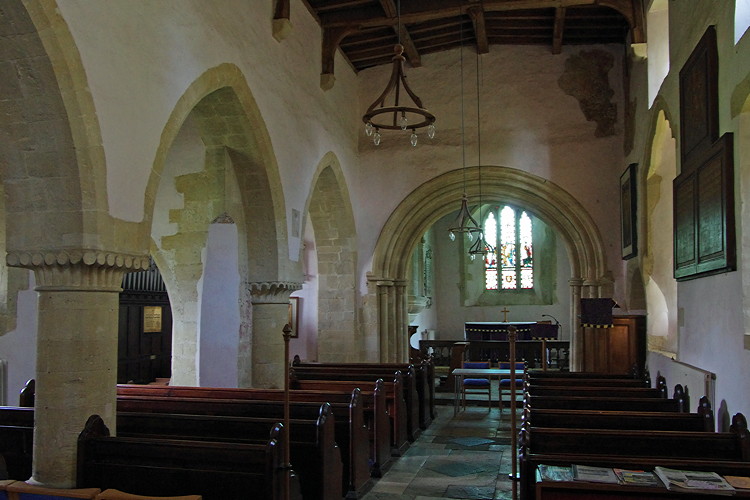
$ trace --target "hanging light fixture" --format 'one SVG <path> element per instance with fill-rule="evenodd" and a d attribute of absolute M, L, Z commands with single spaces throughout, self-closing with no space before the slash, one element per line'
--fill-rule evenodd
<path fill-rule="evenodd" d="M 482 188 L 481 165 L 481 148 L 480 105 L 480 60 L 479 53 L 477 50 L 476 61 L 476 84 L 477 106 L 477 141 L 478 171 L 479 201 L 479 220 L 483 222 L 482 211 Z M 486 241 L 484 234 L 484 229 L 479 233 L 479 237 L 469 249 L 469 255 L 472 261 L 478 256 L 484 259 L 484 256 L 489 253 L 494 253 L 495 249 L 490 243 Z"/>
<path fill-rule="evenodd" d="M 378 146 L 381 142 L 380 129 L 391 130 L 411 130 L 410 140 L 411 146 L 416 146 L 418 142 L 417 130 L 427 126 L 427 135 L 431 140 L 435 135 L 435 116 L 423 107 L 421 100 L 409 87 L 403 67 L 405 60 L 403 54 L 404 48 L 401 44 L 400 0 L 399 0 L 397 13 L 398 21 L 398 42 L 394 47 L 394 55 L 392 59 L 392 71 L 390 79 L 385 89 L 379 97 L 371 104 L 362 118 L 365 125 L 365 132 L 368 137 L 372 137 L 374 145 Z M 401 102 L 402 94 L 408 95 L 413 102 L 411 106 Z M 392 105 L 387 105 L 386 101 L 391 93 L 395 93 Z"/>
<path fill-rule="evenodd" d="M 461 81 L 460 85 L 461 91 L 461 120 L 462 142 L 462 156 L 464 192 L 462 196 L 461 206 L 453 226 L 449 227 L 449 237 L 454 242 L 456 238 L 456 234 L 465 234 L 471 242 L 478 235 L 480 240 L 482 231 L 477 222 L 471 214 L 468 208 L 468 197 L 466 193 L 466 160 L 464 112 L 464 83 L 463 60 L 463 27 L 460 11 L 459 13 L 460 41 L 460 73 Z"/>

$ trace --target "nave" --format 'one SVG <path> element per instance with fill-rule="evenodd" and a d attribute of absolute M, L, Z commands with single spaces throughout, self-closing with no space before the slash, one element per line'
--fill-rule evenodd
<path fill-rule="evenodd" d="M 456 498 L 472 500 L 512 499 L 512 485 L 508 477 L 511 469 L 510 434 L 510 420 L 507 408 L 501 420 L 499 408 L 488 410 L 485 406 L 469 405 L 466 410 L 454 416 L 452 406 L 445 404 L 438 405 L 438 415 L 429 427 L 375 484 L 370 492 L 364 496 L 362 500 L 428 500 L 440 498 Z"/>

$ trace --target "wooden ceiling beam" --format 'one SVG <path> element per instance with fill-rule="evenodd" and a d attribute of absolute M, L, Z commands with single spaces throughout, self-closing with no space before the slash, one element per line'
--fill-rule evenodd
<path fill-rule="evenodd" d="M 467 4 L 466 0 L 410 0 L 407 5 L 408 10 L 402 6 L 401 17 L 401 23 L 410 24 L 418 23 L 455 16 L 459 14 L 467 15 L 470 9 L 481 8 L 485 14 L 491 12 L 505 12 L 519 10 L 555 9 L 560 8 L 583 6 L 606 6 L 619 12 L 631 23 L 631 27 L 635 29 L 642 29 L 643 26 L 633 26 L 633 22 L 637 21 L 637 4 L 642 5 L 642 0 L 483 0 L 481 5 L 473 4 Z M 397 23 L 397 19 L 383 15 L 382 8 L 363 7 L 355 10 L 327 13 L 319 16 L 322 27 L 350 26 L 354 25 L 360 28 L 382 26 L 391 26 Z"/>
<path fill-rule="evenodd" d="M 275 2 L 274 9 L 274 17 L 272 23 L 272 34 L 277 41 L 280 41 L 284 39 L 288 36 L 292 29 L 290 19 L 290 0 L 272 0 Z"/>
<path fill-rule="evenodd" d="M 553 32 L 552 47 L 552 54 L 560 54 L 562 51 L 563 38 L 565 19 L 565 13 L 566 9 L 563 7 L 558 7 L 555 12 L 555 16 Z"/>
<path fill-rule="evenodd" d="M 487 32 L 484 12 L 480 6 L 476 6 L 469 9 L 468 12 L 473 25 L 475 36 L 477 53 L 484 54 L 489 52 L 489 42 L 487 36 Z"/>
<path fill-rule="evenodd" d="M 411 37 L 408 30 L 404 24 L 399 22 L 399 10 L 394 0 L 380 0 L 380 3 L 386 16 L 397 21 L 393 28 L 401 44 L 404 48 L 404 54 L 411 66 L 416 67 L 421 66 L 421 57 L 418 50 Z"/>

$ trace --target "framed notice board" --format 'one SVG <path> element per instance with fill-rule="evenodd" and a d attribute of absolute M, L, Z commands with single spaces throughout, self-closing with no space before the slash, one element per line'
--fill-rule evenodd
<path fill-rule="evenodd" d="M 677 280 L 687 280 L 710 274 L 736 270 L 736 238 L 734 210 L 733 137 L 731 133 L 726 133 L 712 145 L 700 163 L 676 177 L 673 184 L 674 198 L 674 275 Z"/>

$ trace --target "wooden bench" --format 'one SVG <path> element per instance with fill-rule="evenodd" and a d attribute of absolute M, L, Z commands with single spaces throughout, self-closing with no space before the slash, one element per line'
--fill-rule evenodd
<path fill-rule="evenodd" d="M 600 397 L 637 398 L 666 398 L 667 394 L 662 389 L 642 387 L 616 386 L 580 386 L 576 387 L 565 385 L 558 386 L 529 384 L 527 383 L 525 390 L 530 394 L 536 396 L 563 396 Z"/>
<path fill-rule="evenodd" d="M 158 496 L 200 494 L 204 500 L 255 499 L 281 500 L 287 498 L 301 500 L 298 477 L 293 476 L 286 482 L 290 471 L 283 461 L 283 428 L 279 423 L 269 430 L 269 441 L 265 444 L 243 444 L 200 441 L 111 437 L 100 416 L 92 415 L 78 439 L 77 487 L 112 488 L 141 495 Z"/>
<path fill-rule="evenodd" d="M 269 431 L 276 423 L 275 419 L 264 418 L 158 413 L 139 413 L 117 412 L 117 436 L 122 437 L 210 441 L 217 442 L 262 444 L 268 441 Z M 343 489 L 343 468 L 340 451 L 335 441 L 335 420 L 329 404 L 325 403 L 321 406 L 319 418 L 315 420 L 291 419 L 289 427 L 290 459 L 299 478 L 303 498 L 322 500 L 341 497 L 346 493 Z"/>
<path fill-rule="evenodd" d="M 635 411 L 686 412 L 686 401 L 682 399 L 668 398 L 631 398 L 609 397 L 563 396 L 537 396 L 529 394 L 526 398 L 526 404 L 535 409 L 547 408 L 552 409 L 591 410 Z"/>
<path fill-rule="evenodd" d="M 370 446 L 369 462 L 371 477 L 381 477 L 391 464 L 390 431 L 383 383 L 376 384 L 373 391 L 313 391 L 291 390 L 289 396 L 291 401 L 321 403 L 328 402 L 334 406 L 334 413 L 338 415 L 336 419 L 337 431 L 336 438 L 341 450 L 345 466 L 345 476 L 348 476 L 348 463 L 355 463 L 361 468 L 368 460 L 365 449 L 361 445 L 367 435 Z M 117 395 L 131 395 L 189 397 L 280 401 L 284 401 L 284 391 L 277 389 L 225 388 L 212 388 L 180 386 L 128 385 L 122 384 L 117 387 Z M 341 405 L 349 404 L 346 421 L 342 416 L 344 410 Z"/>
<path fill-rule="evenodd" d="M 0 455 L 4 458 L 5 466 L 9 479 L 24 481 L 30 478 L 32 473 L 33 441 L 34 413 L 33 408 L 21 407 L 0 407 Z"/>
<path fill-rule="evenodd" d="M 714 470 L 721 464 L 732 467 L 739 463 L 747 466 L 745 470 L 750 471 L 750 444 L 746 420 L 740 413 L 733 418 L 731 432 L 723 433 L 712 432 L 588 429 L 562 429 L 529 427 L 521 431 L 521 478 L 522 498 L 530 500 L 533 496 L 536 467 L 541 464 L 555 465 L 578 464 L 628 468 L 641 468 L 659 465 L 675 468 L 689 469 L 699 466 L 699 470 Z"/>
<path fill-rule="evenodd" d="M 402 388 L 402 377 L 400 372 L 396 372 L 392 381 L 381 381 L 385 390 L 385 396 L 388 416 L 390 421 L 390 436 L 391 452 L 393 456 L 402 456 L 409 447 L 406 408 Z M 303 380 L 299 379 L 292 373 L 290 387 L 295 390 L 326 391 L 344 391 L 359 388 L 364 391 L 373 391 L 378 381 L 348 380 Z"/>
<path fill-rule="evenodd" d="M 282 420 L 284 413 L 284 403 L 280 401 L 185 397 L 121 395 L 117 398 L 117 412 L 140 412 L 173 413 L 271 418 Z M 356 424 L 351 426 L 345 415 L 351 408 L 350 404 L 331 403 L 334 413 L 343 415 L 336 427 L 336 440 L 342 449 L 355 449 L 357 463 L 349 463 L 349 454 L 341 453 L 344 466 L 344 485 L 348 491 L 347 495 L 359 497 L 372 487 L 369 466 L 369 441 L 367 431 L 362 425 Z M 320 402 L 290 402 L 290 419 L 316 419 L 320 410 Z M 355 407 L 361 424 L 361 403 Z M 353 428 L 358 432 L 353 436 L 349 434 Z"/>
<path fill-rule="evenodd" d="M 316 367 L 341 369 L 353 371 L 365 371 L 382 370 L 384 378 L 395 370 L 400 370 L 405 379 L 411 375 L 413 369 L 415 376 L 415 384 L 418 406 L 418 424 L 423 431 L 429 426 L 436 415 L 434 391 L 434 366 L 431 358 L 425 358 L 416 363 L 331 363 L 303 362 L 296 354 L 292 363 L 293 367 Z"/>
<path fill-rule="evenodd" d="M 571 380 L 576 379 L 635 379 L 648 380 L 648 374 L 642 377 L 636 376 L 632 374 L 620 374 L 597 372 L 589 372 L 585 371 L 575 372 L 549 371 L 545 371 L 534 369 L 529 371 L 529 378 L 563 378 Z"/>
<path fill-rule="evenodd" d="M 381 378 L 385 381 L 392 380 L 398 375 L 401 379 L 401 385 L 403 405 L 405 412 L 407 435 L 407 439 L 411 442 L 415 441 L 421 432 L 419 424 L 419 402 L 416 387 L 416 376 L 412 365 L 410 365 L 406 376 L 399 368 L 369 368 L 365 369 L 317 367 L 313 366 L 294 366 L 290 371 L 290 378 L 297 380 L 359 381 L 371 383 Z"/>
<path fill-rule="evenodd" d="M 701 399 L 697 413 L 665 412 L 609 411 L 601 410 L 534 409 L 530 407 L 524 408 L 522 419 L 521 428 L 533 427 L 562 428 L 613 429 L 652 430 L 695 431 L 711 432 L 715 430 L 714 415 L 708 400 L 704 395 Z"/>
<path fill-rule="evenodd" d="M 528 377 L 529 384 L 541 386 L 557 386 L 588 387 L 607 386 L 611 387 L 615 386 L 628 387 L 649 387 L 647 380 L 628 378 L 586 378 L 546 377 L 529 376 Z"/>

